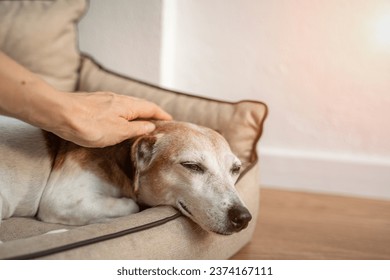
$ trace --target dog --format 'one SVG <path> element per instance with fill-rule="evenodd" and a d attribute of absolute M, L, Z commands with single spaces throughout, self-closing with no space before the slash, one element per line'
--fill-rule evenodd
<path fill-rule="evenodd" d="M 45 222 L 72 225 L 83 225 L 104 222 L 113 218 L 137 213 L 141 207 L 150 207 L 170 204 L 207 231 L 227 235 L 244 230 L 252 218 L 250 213 L 239 196 L 234 186 L 240 172 L 241 162 L 232 152 L 226 140 L 217 132 L 211 129 L 184 122 L 170 121 L 155 121 L 156 129 L 152 133 L 129 139 L 116 145 L 103 148 L 85 148 L 17 120 L 6 117 L 0 117 L 0 218 L 5 219 L 15 216 L 34 216 Z"/>

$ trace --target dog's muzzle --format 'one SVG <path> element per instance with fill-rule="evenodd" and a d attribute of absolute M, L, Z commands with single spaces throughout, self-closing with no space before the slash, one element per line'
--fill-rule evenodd
<path fill-rule="evenodd" d="M 233 232 L 238 232 L 246 228 L 247 227 L 249 222 L 252 218 L 252 217 L 248 209 L 242 206 L 234 206 L 228 210 L 228 214 L 229 222 L 230 222 L 229 229 Z"/>

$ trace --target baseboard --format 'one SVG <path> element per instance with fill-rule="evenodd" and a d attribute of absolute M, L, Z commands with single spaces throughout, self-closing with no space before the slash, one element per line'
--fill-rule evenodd
<path fill-rule="evenodd" d="M 390 158 L 371 157 L 363 155 L 337 154 L 315 152 L 295 151 L 271 148 L 264 147 L 260 149 L 260 172 L 261 184 L 270 187 L 274 187 L 291 190 L 361 197 L 376 199 L 390 199 Z"/>

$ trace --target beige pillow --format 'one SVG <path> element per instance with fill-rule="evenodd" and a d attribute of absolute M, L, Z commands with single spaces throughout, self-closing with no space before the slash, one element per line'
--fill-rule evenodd
<path fill-rule="evenodd" d="M 0 1 L 0 49 L 5 53 L 32 71 L 39 75 L 50 84 L 58 89 L 66 91 L 71 91 L 75 90 L 78 78 L 78 71 L 80 64 L 80 59 L 77 44 L 76 22 L 80 19 L 86 8 L 86 1 L 82 0 L 34 1 L 9 1 Z"/>

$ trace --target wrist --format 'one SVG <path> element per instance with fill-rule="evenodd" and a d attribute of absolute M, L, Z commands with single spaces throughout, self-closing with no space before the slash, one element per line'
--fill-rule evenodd
<path fill-rule="evenodd" d="M 67 104 L 68 102 L 67 93 L 55 90 L 55 89 L 45 84 L 35 86 L 29 89 L 32 90 L 26 94 L 25 98 L 27 106 L 27 109 L 25 113 L 25 121 L 33 125 L 52 132 L 59 128 L 62 128 L 67 121 L 67 116 L 69 115 L 67 111 L 69 107 Z"/>

